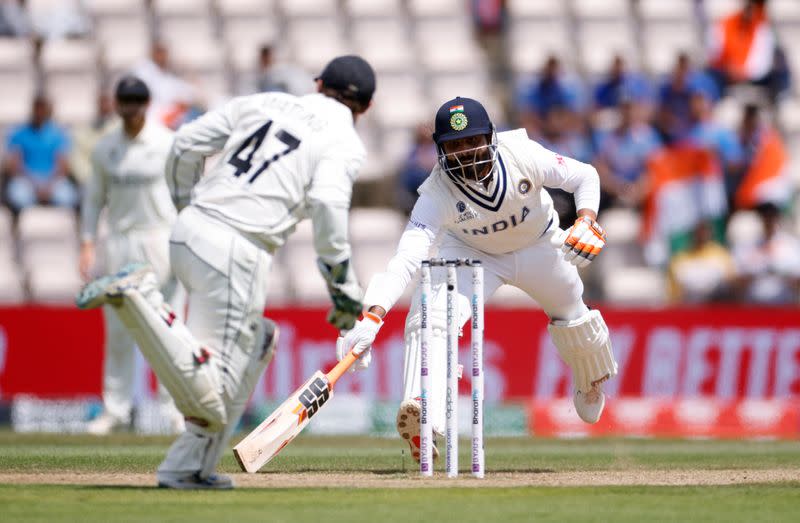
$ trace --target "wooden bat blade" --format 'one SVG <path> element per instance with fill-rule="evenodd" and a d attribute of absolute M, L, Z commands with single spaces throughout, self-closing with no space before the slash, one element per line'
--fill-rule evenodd
<path fill-rule="evenodd" d="M 234 447 L 233 452 L 242 470 L 249 473 L 255 473 L 275 456 L 303 430 L 310 420 L 326 403 L 333 395 L 333 387 L 337 381 L 353 364 L 359 358 L 351 349 L 338 364 L 326 374 L 318 370 L 303 386 L 298 389 L 265 420 L 245 438 Z M 339 338 L 336 343 L 341 343 L 343 338 Z"/>
<path fill-rule="evenodd" d="M 333 395 L 329 387 L 329 381 L 324 373 L 317 371 L 307 382 L 296 391 L 265 420 L 245 438 L 233 448 L 233 452 L 242 470 L 251 473 L 255 473 L 272 459 L 302 431 L 316 413 Z"/>

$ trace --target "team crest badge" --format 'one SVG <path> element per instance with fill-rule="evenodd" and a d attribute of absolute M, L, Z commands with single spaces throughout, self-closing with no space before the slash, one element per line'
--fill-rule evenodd
<path fill-rule="evenodd" d="M 450 115 L 451 113 L 450 122 L 451 128 L 457 131 L 461 131 L 465 129 L 468 125 L 468 118 L 464 113 L 464 109 L 463 105 L 458 105 L 450 108 Z"/>
<path fill-rule="evenodd" d="M 518 189 L 521 194 L 526 194 L 530 191 L 531 187 L 531 182 L 528 180 L 521 180 L 519 184 Z"/>
<path fill-rule="evenodd" d="M 466 208 L 466 206 L 464 202 L 462 201 L 458 201 L 456 205 L 457 210 L 460 214 L 461 213 L 465 212 Z"/>

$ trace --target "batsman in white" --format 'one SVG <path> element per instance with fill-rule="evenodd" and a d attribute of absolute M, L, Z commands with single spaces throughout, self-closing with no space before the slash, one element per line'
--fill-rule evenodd
<path fill-rule="evenodd" d="M 272 357 L 278 334 L 275 323 L 264 318 L 268 272 L 274 255 L 301 220 L 311 217 L 319 268 L 326 281 L 334 304 L 327 319 L 338 329 L 351 329 L 362 309 L 362 292 L 349 262 L 348 217 L 353 183 L 367 153 L 355 130 L 355 121 L 370 105 L 376 82 L 372 66 L 356 55 L 332 59 L 317 79 L 317 93 L 298 97 L 283 93 L 265 93 L 237 98 L 179 129 L 165 170 L 174 200 L 181 210 L 170 239 L 170 260 L 175 273 L 188 292 L 188 318 L 184 325 L 165 304 L 151 269 L 136 265 L 90 283 L 78 294 L 77 304 L 85 309 L 109 302 L 133 335 L 160 380 L 165 384 L 187 421 L 187 430 L 172 445 L 157 472 L 159 486 L 173 488 L 233 488 L 231 478 L 214 473 L 219 460 L 257 382 Z M 222 150 L 221 156 L 209 173 L 202 175 L 205 158 Z"/>
<path fill-rule="evenodd" d="M 113 272 L 131 262 L 147 262 L 154 269 L 162 295 L 178 309 L 183 297 L 169 268 L 169 235 L 177 215 L 163 173 L 173 135 L 170 130 L 145 118 L 150 99 L 150 90 L 142 80 L 132 76 L 124 76 L 118 83 L 115 90 L 116 110 L 122 121 L 121 125 L 111 131 L 99 141 L 92 154 L 92 175 L 85 188 L 81 209 L 81 246 L 79 269 L 84 280 L 88 280 L 96 259 L 96 237 L 100 213 L 105 207 L 110 231 L 105 247 L 106 272 Z M 87 431 L 98 436 L 130 427 L 135 374 L 135 343 L 111 309 L 104 309 L 105 341 L 103 392 L 104 412 L 88 424 Z M 159 386 L 160 414 L 166 419 L 172 432 L 176 434 L 184 431 L 184 421 L 164 387 Z"/>
<path fill-rule="evenodd" d="M 443 104 L 436 114 L 433 138 L 438 150 L 438 164 L 418 191 L 420 195 L 399 244 L 385 272 L 374 275 L 363 298 L 368 310 L 338 346 L 339 358 L 349 350 L 364 351 L 356 365 L 364 369 L 370 361 L 370 349 L 388 311 L 395 304 L 436 241 L 441 240 L 439 256 L 448 259 L 464 258 L 481 260 L 485 270 L 484 293 L 487 300 L 502 283 L 516 286 L 536 300 L 550 319 L 548 328 L 559 354 L 573 371 L 575 409 L 582 420 L 594 424 L 600 417 L 605 401 L 601 383 L 618 373 L 606 324 L 598 310 L 589 310 L 582 300 L 583 285 L 576 268 L 588 265 L 605 246 L 605 231 L 595 222 L 600 193 L 598 173 L 592 166 L 559 155 L 530 140 L 523 129 L 497 133 L 484 107 L 476 100 L 459 97 Z M 420 318 L 418 290 L 407 318 L 405 332 L 404 399 L 397 416 L 398 433 L 410 444 L 412 455 L 419 460 Z M 430 405 L 434 433 L 443 434 L 445 424 L 446 292 L 441 277 L 434 280 L 428 311 L 432 330 L 429 364 L 432 378 Z M 559 228 L 558 217 L 545 187 L 561 188 L 574 194 L 579 219 L 565 232 Z M 458 278 L 458 320 L 462 326 L 470 316 L 470 278 Z"/>

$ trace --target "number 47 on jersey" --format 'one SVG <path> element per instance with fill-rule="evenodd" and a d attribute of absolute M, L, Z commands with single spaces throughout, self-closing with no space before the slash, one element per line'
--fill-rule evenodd
<path fill-rule="evenodd" d="M 334 367 L 326 374 L 319 370 L 255 429 L 234 447 L 233 452 L 242 470 L 251 473 L 255 473 L 273 458 L 303 430 L 310 420 L 333 396 L 333 387 L 338 380 L 359 357 L 351 351 Z M 337 343 L 341 342 L 343 338 L 338 338 Z"/>
<path fill-rule="evenodd" d="M 256 151 L 260 149 L 265 140 L 274 121 L 269 120 L 258 129 L 245 140 L 228 161 L 228 164 L 233 165 L 236 169 L 234 176 L 239 177 L 243 174 L 250 174 L 249 175 L 248 183 L 253 183 L 263 172 L 267 170 L 272 163 L 295 150 L 300 146 L 301 140 L 290 133 L 282 129 L 276 130 L 274 137 L 285 145 L 286 149 L 278 152 L 265 161 L 251 174 L 250 173 L 253 168 L 253 158 Z"/>

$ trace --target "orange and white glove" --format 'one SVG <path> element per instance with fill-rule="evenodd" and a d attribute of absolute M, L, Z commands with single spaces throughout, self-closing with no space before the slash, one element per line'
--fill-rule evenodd
<path fill-rule="evenodd" d="M 383 324 L 383 320 L 377 315 L 371 312 L 366 312 L 345 335 L 337 340 L 337 358 L 340 362 L 350 350 L 359 356 L 359 360 L 351 367 L 351 371 L 367 369 L 372 359 L 371 351 L 371 347 L 380 328 Z"/>
<path fill-rule="evenodd" d="M 566 231 L 556 232 L 553 237 L 553 243 L 564 252 L 564 259 L 568 261 L 579 268 L 589 265 L 602 250 L 606 243 L 606 232 L 597 222 L 588 216 L 582 216 L 577 219 L 572 227 Z"/>

